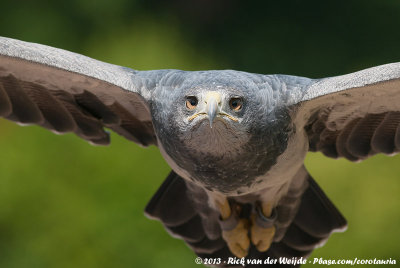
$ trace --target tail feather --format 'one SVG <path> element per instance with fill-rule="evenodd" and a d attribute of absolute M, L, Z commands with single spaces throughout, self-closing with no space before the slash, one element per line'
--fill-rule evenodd
<path fill-rule="evenodd" d="M 274 243 L 271 247 L 266 253 L 276 258 L 283 257 L 289 258 L 298 257 L 307 257 L 311 254 L 312 250 L 304 251 L 297 250 L 289 246 L 284 243 L 280 242 L 281 243 Z"/>
<path fill-rule="evenodd" d="M 165 228 L 172 234 L 176 237 L 177 237 L 184 240 L 188 243 L 195 243 L 199 242 L 203 240 L 205 235 L 203 229 L 201 222 L 202 224 L 200 217 L 197 215 L 182 224 L 177 226 L 169 226 L 165 225 Z"/>
<path fill-rule="evenodd" d="M 347 223 L 345 219 L 324 193 L 314 180 L 310 176 L 309 181 L 309 187 L 302 197 L 302 202 L 294 222 L 300 229 L 314 237 L 325 238 L 335 231 L 344 231 L 347 226 Z"/>
<path fill-rule="evenodd" d="M 199 256 L 205 258 L 220 258 L 227 261 L 229 257 L 234 257 L 230 251 L 221 236 L 215 237 L 216 232 L 207 232 L 208 226 L 213 226 L 217 223 L 212 222 L 219 220 L 215 217 L 211 217 L 205 222 L 204 216 L 196 204 L 199 200 L 194 200 L 203 190 L 199 187 L 198 192 L 194 193 L 196 186 L 190 185 L 189 188 L 185 181 L 173 172 L 170 174 L 147 206 L 145 212 L 148 217 L 161 221 L 165 227 L 173 236 L 184 240 L 193 251 Z M 282 235 L 282 239 L 273 243 L 268 251 L 264 252 L 260 252 L 252 245 L 249 251 L 247 259 L 260 259 L 286 257 L 290 258 L 295 257 L 308 257 L 314 249 L 327 240 L 332 232 L 343 230 L 346 226 L 346 220 L 326 196 L 313 179 L 306 173 L 308 183 L 308 187 L 301 197 L 301 201 L 296 215 L 288 228 L 284 228 L 285 232 Z M 211 239 L 206 233 L 214 233 Z M 255 265 L 249 265 L 246 267 L 258 267 Z M 276 265 L 284 267 L 286 265 Z"/>
<path fill-rule="evenodd" d="M 188 243 L 189 247 L 197 254 L 212 254 L 225 247 L 226 247 L 226 244 L 222 237 L 216 240 L 212 240 L 206 237 L 204 237 L 200 242 L 194 243 Z"/>
<path fill-rule="evenodd" d="M 288 230 L 287 231 L 285 236 L 282 240 L 283 243 L 294 249 L 301 251 L 307 251 L 312 250 L 321 244 L 321 238 L 316 237 L 312 236 L 309 234 L 300 229 L 296 224 L 292 224 Z"/>
<path fill-rule="evenodd" d="M 145 213 L 149 218 L 159 220 L 166 226 L 178 226 L 184 224 L 197 215 L 196 211 L 191 200 L 187 195 L 187 190 L 185 182 L 175 172 L 171 172 L 147 205 L 145 209 Z"/>

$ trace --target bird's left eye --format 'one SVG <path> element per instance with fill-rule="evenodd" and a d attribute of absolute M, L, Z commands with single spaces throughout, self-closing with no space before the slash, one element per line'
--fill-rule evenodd
<path fill-rule="evenodd" d="M 243 103 L 242 99 L 240 98 L 231 98 L 229 104 L 231 109 L 235 111 L 237 111 L 241 110 Z"/>
<path fill-rule="evenodd" d="M 198 100 L 197 98 L 193 96 L 190 96 L 186 98 L 186 106 L 189 110 L 193 110 L 197 105 L 198 104 Z"/>

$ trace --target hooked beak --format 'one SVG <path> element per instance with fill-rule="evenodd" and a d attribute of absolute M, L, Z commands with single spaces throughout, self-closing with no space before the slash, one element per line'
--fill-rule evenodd
<path fill-rule="evenodd" d="M 209 92 L 206 97 L 206 110 L 210 124 L 210 128 L 211 128 L 216 116 L 220 111 L 219 112 L 220 109 L 219 105 L 221 101 L 221 96 L 219 93 L 215 92 Z"/>
<path fill-rule="evenodd" d="M 213 91 L 207 93 L 204 103 L 205 103 L 205 107 L 201 110 L 201 112 L 196 113 L 189 117 L 188 120 L 190 121 L 201 115 L 207 115 L 209 120 L 210 126 L 211 129 L 215 119 L 218 115 L 226 117 L 235 122 L 238 122 L 238 118 L 235 117 L 226 113 L 221 110 L 221 100 L 222 98 L 220 93 Z"/>

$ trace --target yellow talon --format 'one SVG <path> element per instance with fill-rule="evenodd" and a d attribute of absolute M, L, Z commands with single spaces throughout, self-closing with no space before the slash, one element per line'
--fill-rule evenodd
<path fill-rule="evenodd" d="M 256 214 L 251 215 L 252 224 L 251 231 L 251 240 L 258 250 L 258 251 L 263 252 L 267 251 L 270 247 L 274 237 L 276 229 L 274 225 L 273 225 L 276 218 L 276 213 L 274 212 L 270 203 L 264 203 L 260 204 L 256 204 Z"/>
<path fill-rule="evenodd" d="M 248 220 L 244 219 L 240 219 L 239 222 L 235 228 L 231 230 L 225 231 L 224 229 L 222 232 L 222 236 L 223 238 L 226 242 L 230 250 L 236 257 L 240 258 L 245 257 L 247 256 L 250 245 L 250 241 L 248 236 L 249 224 Z"/>
<path fill-rule="evenodd" d="M 255 220 L 256 215 L 254 213 L 252 216 L 251 238 L 252 243 L 255 245 L 258 250 L 258 251 L 263 252 L 267 251 L 270 247 L 273 240 L 273 238 L 275 234 L 275 227 L 273 226 L 269 228 L 264 228 L 258 225 Z"/>
<path fill-rule="evenodd" d="M 237 257 L 240 258 L 247 256 L 250 245 L 250 240 L 248 235 L 249 231 L 249 221 L 246 219 L 242 219 L 238 218 L 240 207 L 238 204 L 233 204 L 233 208 L 229 202 L 226 198 L 219 199 L 221 200 L 216 200 L 216 204 L 221 216 L 221 220 L 222 236 L 231 252 Z"/>

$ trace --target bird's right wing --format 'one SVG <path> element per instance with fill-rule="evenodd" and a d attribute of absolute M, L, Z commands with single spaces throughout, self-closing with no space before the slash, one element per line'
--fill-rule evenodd
<path fill-rule="evenodd" d="M 0 116 L 23 125 L 28 124 L 35 124 L 46 128 L 56 133 L 72 132 L 93 144 L 104 145 L 109 143 L 109 135 L 103 128 L 109 128 L 128 139 L 144 146 L 156 143 L 149 106 L 152 88 L 156 82 L 153 77 L 157 78 L 161 75 L 154 71 L 154 76 L 149 75 L 142 77 L 134 70 L 102 62 L 71 52 L 42 45 L 6 38 L 0 36 Z"/>

